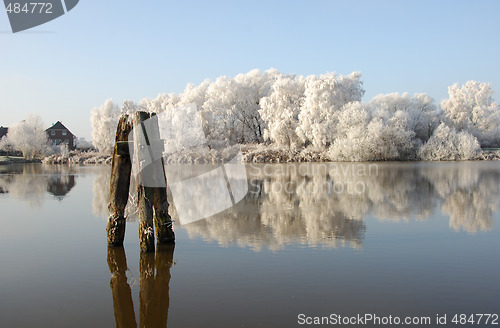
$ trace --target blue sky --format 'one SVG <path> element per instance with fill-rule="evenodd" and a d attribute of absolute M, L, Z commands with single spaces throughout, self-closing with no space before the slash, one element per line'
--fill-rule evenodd
<path fill-rule="evenodd" d="M 6 12 L 0 8 L 0 125 L 7 126 L 21 120 L 30 113 L 39 114 L 47 126 L 60 119 L 76 136 L 90 138 L 90 110 L 111 97 L 116 103 L 126 99 L 139 100 L 145 97 L 154 97 L 161 92 L 181 92 L 188 82 L 198 84 L 206 78 L 214 79 L 222 75 L 232 76 L 256 68 L 263 70 L 273 67 L 283 72 L 306 75 L 333 72 L 345 74 L 360 70 L 366 93 L 363 100 L 367 101 L 377 94 L 394 92 L 427 93 L 438 102 L 447 96 L 447 87 L 455 82 L 462 83 L 471 80 L 491 82 L 495 91 L 500 92 L 500 0 L 457 1 L 376 1 L 193 1 L 113 1 L 81 0 L 74 9 L 58 19 L 24 32 L 11 33 Z"/>

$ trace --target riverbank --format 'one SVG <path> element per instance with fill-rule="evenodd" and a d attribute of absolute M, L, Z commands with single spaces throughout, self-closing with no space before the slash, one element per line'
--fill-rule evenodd
<path fill-rule="evenodd" d="M 0 156 L 0 165 L 9 164 L 15 164 L 34 163 L 41 163 L 42 161 L 40 159 L 28 160 L 18 156 Z"/>
<path fill-rule="evenodd" d="M 40 161 L 44 164 L 71 164 L 88 165 L 111 164 L 112 158 L 111 156 L 106 154 L 102 154 L 98 152 L 89 152 L 71 151 L 66 154 L 56 154 L 45 157 Z"/>
<path fill-rule="evenodd" d="M 500 150 L 483 150 L 480 155 L 481 158 L 479 159 L 484 160 L 500 160 Z"/>

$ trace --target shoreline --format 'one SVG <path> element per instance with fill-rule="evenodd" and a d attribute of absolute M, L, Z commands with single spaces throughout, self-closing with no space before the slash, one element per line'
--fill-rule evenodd
<path fill-rule="evenodd" d="M 0 165 L 19 164 L 25 164 L 42 163 L 42 159 L 37 159 L 29 160 L 22 157 L 16 156 L 0 156 Z"/>
<path fill-rule="evenodd" d="M 248 147 L 242 147 L 241 152 L 241 158 L 244 164 L 259 163 L 265 163 L 269 164 L 278 163 L 300 163 L 309 162 L 313 163 L 336 162 L 328 159 L 323 153 L 309 149 L 293 150 L 280 150 L 271 148 L 260 150 Z M 84 152 L 72 151 L 64 155 L 52 155 L 42 159 L 28 160 L 21 157 L 11 156 L 0 156 L 0 165 L 37 163 L 48 164 L 106 165 L 111 165 L 112 160 L 112 156 L 95 152 Z M 213 156 L 205 154 L 194 153 L 172 156 L 164 158 L 165 164 L 215 164 L 229 161 L 228 155 L 221 151 Z M 473 161 L 495 161 L 500 160 L 500 150 L 484 149 Z M 435 161 L 438 162 L 458 162 L 461 160 L 448 160 L 446 161 Z M 425 162 L 421 160 L 406 160 L 410 162 Z M 341 162 L 343 163 L 360 163 L 355 161 L 349 162 Z M 368 161 L 376 163 L 381 161 Z M 236 154 L 235 152 L 227 152 L 229 153 Z"/>

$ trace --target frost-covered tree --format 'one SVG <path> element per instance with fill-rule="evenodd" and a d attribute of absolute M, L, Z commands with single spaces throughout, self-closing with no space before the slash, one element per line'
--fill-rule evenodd
<path fill-rule="evenodd" d="M 120 117 L 120 108 L 110 98 L 100 107 L 92 109 L 90 118 L 92 127 L 91 137 L 93 145 L 101 152 L 111 154 L 114 144 L 117 125 Z"/>
<path fill-rule="evenodd" d="M 424 142 L 426 142 L 431 136 L 433 132 L 437 127 L 442 119 L 442 112 L 436 105 L 433 99 L 425 94 L 421 93 L 414 95 L 412 99 L 412 107 L 409 113 L 409 123 L 411 128 L 415 133 L 417 138 Z"/>
<path fill-rule="evenodd" d="M 272 84 L 272 91 L 270 95 L 261 99 L 260 106 L 260 111 L 262 118 L 268 127 L 264 132 L 264 139 L 272 141 L 281 146 L 292 148 L 302 143 L 297 135 L 296 130 L 299 123 L 299 116 L 301 104 L 304 94 L 304 79 L 301 75 L 294 77 L 280 77 Z"/>
<path fill-rule="evenodd" d="M 411 159 L 412 153 L 415 149 L 413 141 L 414 135 L 413 131 L 401 130 L 397 127 L 384 124 L 380 118 L 374 118 L 366 125 L 354 125 L 349 128 L 345 136 L 337 138 L 329 151 L 329 157 L 335 161 L 376 161 L 399 160 Z"/>
<path fill-rule="evenodd" d="M 28 159 L 41 158 L 49 152 L 48 139 L 42 120 L 39 116 L 31 115 L 24 120 L 10 127 L 4 143 L 11 146 L 14 149 L 22 152 L 24 157 Z"/>
<path fill-rule="evenodd" d="M 314 75 L 308 76 L 305 80 L 305 87 L 304 98 L 299 116 L 299 124 L 296 132 L 305 143 L 311 143 L 316 147 L 322 149 L 334 141 L 336 133 L 336 126 L 338 123 L 337 115 L 341 108 L 348 103 L 355 101 L 360 101 L 364 93 L 360 79 L 361 75 L 360 72 L 354 72 L 346 76 L 342 75 L 339 77 L 334 73 L 330 73 L 318 76 Z"/>
<path fill-rule="evenodd" d="M 76 148 L 83 150 L 87 150 L 93 147 L 92 142 L 86 140 L 85 138 L 81 137 L 76 140 Z"/>
<path fill-rule="evenodd" d="M 266 91 L 266 77 L 261 74 L 257 69 L 246 74 L 240 74 L 235 78 L 225 77 L 220 77 L 207 88 L 206 95 L 206 99 L 203 105 L 202 112 L 207 138 L 215 140 L 219 140 L 243 143 L 250 143 L 261 142 L 263 139 L 263 129 L 264 123 L 259 112 L 259 108 L 260 98 L 265 95 L 261 93 Z"/>
<path fill-rule="evenodd" d="M 263 153 L 271 149 L 281 159 L 297 160 L 294 154 L 301 154 L 310 158 L 349 161 L 386 160 L 410 160 L 417 159 L 420 146 L 429 151 L 431 135 L 434 141 L 445 136 L 457 139 L 458 132 L 466 132 L 477 138 L 482 146 L 500 146 L 500 110 L 492 98 L 493 92 L 490 84 L 469 81 L 463 86 L 454 85 L 449 88 L 450 98 L 442 102 L 439 109 L 433 99 L 424 94 L 395 93 L 378 95 L 367 103 L 360 103 L 364 92 L 359 72 L 338 76 L 333 73 L 306 77 L 282 73 L 273 68 L 263 72 L 257 70 L 231 77 L 222 76 L 213 81 L 207 79 L 198 85 L 188 84 L 182 94 L 161 94 L 152 99 L 146 97 L 138 105 L 132 102 L 125 102 L 121 112 L 131 114 L 140 109 L 159 114 L 160 130 L 164 124 L 171 133 L 168 138 L 181 138 L 177 140 L 168 140 L 169 147 L 179 152 L 179 144 L 188 144 L 190 149 L 202 136 L 174 128 L 172 122 L 190 127 L 201 125 L 208 145 L 225 147 L 232 143 L 253 144 L 266 143 L 253 149 L 252 158 L 260 158 L 259 152 Z M 107 101 L 103 106 L 92 111 L 93 140 L 100 151 L 108 152 L 112 149 L 116 125 L 121 111 L 111 101 Z M 442 127 L 436 131 L 442 121 L 453 131 L 446 135 Z M 455 158 L 468 157 L 460 153 Z M 454 151 L 462 152 L 461 146 Z M 196 122 L 189 120 L 196 116 Z"/>
<path fill-rule="evenodd" d="M 444 123 L 441 123 L 427 142 L 419 149 L 418 154 L 421 159 L 432 161 L 455 160 L 468 160 L 476 158 L 480 150 L 479 144 L 476 138 L 468 132 L 462 131 L 458 132 L 453 128 L 451 128 Z"/>
<path fill-rule="evenodd" d="M 330 147 L 328 154 L 331 159 L 335 161 L 365 161 L 375 157 L 371 151 L 367 151 L 370 143 L 374 141 L 373 136 L 367 135 L 368 125 L 371 119 L 371 114 L 361 102 L 354 102 L 345 106 L 338 116 L 337 130 L 338 136 Z"/>
<path fill-rule="evenodd" d="M 240 74 L 235 77 L 235 81 L 245 90 L 245 95 L 243 105 L 235 114 L 242 124 L 249 134 L 245 139 L 251 142 L 263 142 L 263 136 L 266 125 L 259 112 L 261 99 L 270 95 L 272 91 L 272 86 L 279 76 L 283 75 L 275 69 L 270 69 L 261 74 L 260 70 L 255 69 L 245 74 Z"/>
<path fill-rule="evenodd" d="M 413 131 L 418 139 L 423 142 L 427 141 L 430 137 L 435 128 L 439 125 L 441 114 L 434 103 L 433 99 L 424 94 L 416 94 L 412 97 L 407 93 L 400 94 L 398 93 L 393 93 L 389 94 L 382 94 L 375 97 L 369 102 L 369 106 L 374 116 L 380 118 L 384 124 L 396 126 L 407 131 Z"/>
<path fill-rule="evenodd" d="M 235 113 L 242 110 L 242 107 L 248 105 L 245 91 L 233 78 L 222 76 L 208 86 L 206 93 L 206 99 L 201 110 L 206 134 L 209 140 L 240 142 L 244 141 L 245 132 L 241 123 Z"/>
<path fill-rule="evenodd" d="M 260 100 L 262 98 L 270 95 L 272 91 L 272 86 L 279 77 L 283 77 L 287 76 L 293 78 L 293 75 L 286 75 L 280 72 L 273 68 L 266 70 L 263 74 L 260 70 L 256 69 L 244 74 L 239 74 L 235 77 L 235 81 L 236 81 L 247 88 L 252 89 L 248 91 L 253 94 L 256 99 Z"/>
<path fill-rule="evenodd" d="M 362 136 L 363 131 L 358 131 L 358 135 L 365 140 L 364 149 L 368 149 L 370 153 L 362 155 L 363 158 L 371 158 L 371 160 L 410 160 L 416 158 L 416 153 L 421 144 L 428 140 L 440 121 L 441 114 L 430 97 L 423 94 L 417 94 L 412 97 L 407 93 L 393 93 L 389 94 L 382 94 L 375 97 L 366 105 L 367 109 L 371 114 L 372 120 L 366 128 L 364 132 L 366 136 Z M 338 144 L 332 150 L 345 148 Z M 349 145 L 353 142 L 349 140 Z M 355 130 L 360 128 L 354 127 Z M 341 140 L 345 141 L 345 137 Z"/>
<path fill-rule="evenodd" d="M 0 139 L 0 150 L 3 151 L 10 152 L 14 151 L 13 147 L 11 143 L 7 137 L 8 136 L 5 136 Z"/>
<path fill-rule="evenodd" d="M 164 93 L 160 93 L 157 97 L 153 99 L 147 98 L 142 99 L 139 104 L 140 107 L 145 109 L 147 112 L 156 113 L 158 114 L 166 111 L 171 110 L 178 104 L 181 99 L 179 95 L 172 93 L 168 94 Z"/>
<path fill-rule="evenodd" d="M 423 116 L 420 106 L 413 106 L 414 101 L 407 95 L 392 94 L 388 95 L 379 95 L 367 104 L 356 102 L 349 103 L 338 113 L 337 131 L 338 135 L 328 152 L 330 159 L 340 161 L 368 161 L 391 160 L 407 160 L 415 158 L 417 149 L 421 142 L 417 137 L 415 131 L 417 124 L 413 124 L 412 117 L 419 115 Z"/>
<path fill-rule="evenodd" d="M 370 112 L 366 105 L 359 101 L 355 101 L 344 106 L 337 116 L 338 120 L 336 127 L 337 134 L 340 136 L 344 136 L 354 127 L 360 127 L 365 129 L 367 125 L 371 120 L 372 117 Z"/>
<path fill-rule="evenodd" d="M 500 109 L 493 99 L 493 90 L 490 83 L 483 83 L 475 81 L 469 81 L 462 85 L 454 84 L 448 88 L 449 98 L 441 102 L 441 107 L 444 112 L 446 122 L 458 130 L 468 132 L 475 136 L 483 147 L 500 146 Z"/>
<path fill-rule="evenodd" d="M 207 142 L 203 131 L 200 112 L 196 108 L 195 104 L 189 105 L 179 105 L 171 110 L 164 111 L 158 115 L 160 133 L 160 137 L 165 141 L 165 149 L 164 154 L 170 156 L 174 154 L 179 154 L 187 150 L 204 145 Z"/>
<path fill-rule="evenodd" d="M 119 115 L 121 115 L 125 114 L 130 116 L 131 118 L 136 112 L 141 111 L 152 112 L 154 111 L 148 111 L 148 108 L 144 107 L 144 105 L 140 104 L 138 104 L 135 102 L 131 100 L 125 100 L 124 102 L 123 100 L 121 111 Z"/>
<path fill-rule="evenodd" d="M 181 96 L 180 95 L 179 105 L 186 105 L 195 104 L 198 109 L 201 109 L 206 99 L 206 93 L 208 88 L 212 82 L 208 79 L 205 79 L 200 85 L 196 86 L 190 82 L 185 89 Z"/>

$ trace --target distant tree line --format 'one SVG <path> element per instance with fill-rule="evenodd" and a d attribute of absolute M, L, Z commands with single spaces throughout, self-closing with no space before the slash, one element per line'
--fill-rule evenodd
<path fill-rule="evenodd" d="M 366 102 L 361 101 L 364 91 L 360 72 L 354 72 L 348 75 L 338 75 L 334 73 L 306 76 L 281 73 L 274 68 L 263 72 L 257 70 L 231 77 L 219 77 L 214 81 L 206 80 L 197 86 L 190 83 L 182 94 L 161 94 L 153 99 L 146 98 L 136 104 L 127 100 L 121 107 L 108 99 L 101 107 L 91 110 L 92 135 L 93 145 L 102 152 L 112 152 L 115 130 L 120 114 L 133 112 L 139 109 L 157 113 L 163 113 L 180 125 L 190 123 L 179 114 L 179 107 L 191 104 L 196 106 L 207 139 L 239 144 L 263 144 L 288 150 L 306 147 L 324 153 L 328 159 L 335 161 L 412 160 L 457 160 L 474 158 L 482 147 L 500 147 L 500 107 L 494 102 L 491 84 L 473 81 L 469 81 L 463 85 L 454 84 L 448 88 L 450 97 L 437 106 L 433 99 L 424 94 L 393 93 L 381 94 Z"/>

